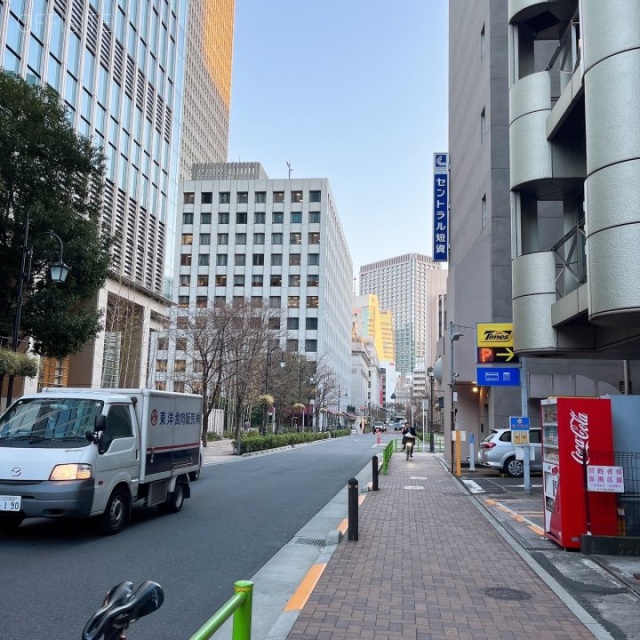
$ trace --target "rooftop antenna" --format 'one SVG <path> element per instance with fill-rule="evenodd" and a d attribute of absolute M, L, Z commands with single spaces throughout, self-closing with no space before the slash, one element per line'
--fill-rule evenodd
<path fill-rule="evenodd" d="M 288 177 L 290 180 L 291 176 L 291 173 L 293 170 L 290 162 L 288 161 L 286 162 L 288 169 Z"/>

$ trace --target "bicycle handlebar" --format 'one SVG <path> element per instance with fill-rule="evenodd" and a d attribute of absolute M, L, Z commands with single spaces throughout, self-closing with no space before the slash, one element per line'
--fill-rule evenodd
<path fill-rule="evenodd" d="M 107 640 L 117 640 L 124 639 L 123 632 L 136 620 L 157 610 L 164 603 L 164 591 L 160 585 L 152 581 L 146 580 L 134 591 L 132 582 L 126 581 L 114 586 L 106 595 L 102 606 L 87 622 L 82 634 L 82 640 L 98 640 L 103 637 Z"/>

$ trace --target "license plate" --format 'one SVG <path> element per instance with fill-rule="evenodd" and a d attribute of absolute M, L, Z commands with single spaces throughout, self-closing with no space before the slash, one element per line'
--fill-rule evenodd
<path fill-rule="evenodd" d="M 11 511 L 16 512 L 20 511 L 21 505 L 21 496 L 10 496 L 0 495 L 0 511 Z"/>

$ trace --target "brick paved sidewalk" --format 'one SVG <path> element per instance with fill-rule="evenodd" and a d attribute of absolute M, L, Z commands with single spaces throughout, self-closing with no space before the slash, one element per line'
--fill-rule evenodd
<path fill-rule="evenodd" d="M 343 541 L 337 548 L 288 636 L 288 640 L 343 640 L 364 639 L 387 640 L 437 640 L 442 639 L 477 640 L 575 640 L 595 637 L 503 538 L 481 512 L 468 494 L 431 453 L 418 453 L 409 461 L 394 453 L 387 476 L 380 476 L 380 492 L 369 492 L 359 511 L 359 541 Z M 521 591 L 526 600 L 503 599 L 505 595 L 518 596 Z M 501 589 L 495 598 L 485 592 L 490 589 Z M 510 594 L 505 589 L 517 591 Z"/>

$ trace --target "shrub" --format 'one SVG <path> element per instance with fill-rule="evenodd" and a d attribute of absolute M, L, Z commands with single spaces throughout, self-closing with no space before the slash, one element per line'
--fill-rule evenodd
<path fill-rule="evenodd" d="M 325 439 L 330 437 L 329 433 L 308 432 L 302 433 L 293 432 L 295 433 L 277 434 L 269 434 L 262 436 L 257 433 L 250 433 L 240 440 L 240 454 L 272 449 Z M 235 439 L 232 444 L 237 449 L 237 442 Z"/>

